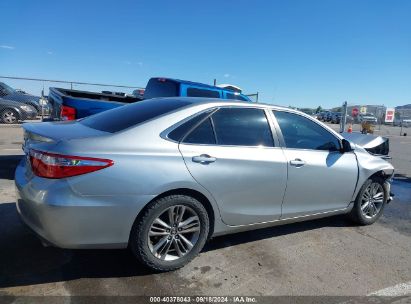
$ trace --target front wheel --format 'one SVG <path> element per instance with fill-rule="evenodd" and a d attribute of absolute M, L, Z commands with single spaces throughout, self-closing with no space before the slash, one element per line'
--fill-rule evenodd
<path fill-rule="evenodd" d="M 375 223 L 381 215 L 388 199 L 386 191 L 385 192 L 384 181 L 380 178 L 370 178 L 365 182 L 360 191 L 357 197 L 352 210 L 349 215 L 352 220 L 358 224 L 363 225 L 369 225 Z"/>
<path fill-rule="evenodd" d="M 158 271 L 170 271 L 180 268 L 190 262 L 202 249 L 206 241 L 209 231 L 209 218 L 207 212 L 202 204 L 192 197 L 183 195 L 174 195 L 154 200 L 137 220 L 133 226 L 130 237 L 130 247 L 133 253 L 143 264 L 152 269 Z"/>
<path fill-rule="evenodd" d="M 18 114 L 15 110 L 11 109 L 6 109 L 1 112 L 1 121 L 6 124 L 12 124 L 17 123 L 20 118 Z"/>

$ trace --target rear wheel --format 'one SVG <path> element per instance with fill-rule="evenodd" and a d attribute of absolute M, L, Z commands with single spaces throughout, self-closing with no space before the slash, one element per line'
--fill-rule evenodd
<path fill-rule="evenodd" d="M 202 204 L 194 198 L 183 195 L 173 195 L 167 197 L 161 198 L 151 203 L 140 218 L 138 218 L 133 226 L 130 238 L 130 247 L 135 256 L 145 265 L 154 270 L 159 271 L 169 271 L 177 269 L 187 264 L 201 251 L 206 241 L 209 230 L 209 220 L 207 212 Z"/>
<path fill-rule="evenodd" d="M 357 223 L 361 225 L 369 225 L 375 223 L 381 215 L 386 204 L 387 200 L 387 194 L 384 187 L 384 181 L 380 178 L 371 178 L 366 181 L 360 191 L 357 197 L 353 208 L 349 215 L 352 220 Z"/>
<path fill-rule="evenodd" d="M 15 110 L 11 109 L 6 109 L 1 112 L 1 121 L 6 124 L 13 124 L 18 122 L 20 118 L 18 114 Z"/>

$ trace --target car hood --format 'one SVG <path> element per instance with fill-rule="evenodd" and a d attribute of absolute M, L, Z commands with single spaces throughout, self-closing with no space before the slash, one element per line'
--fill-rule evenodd
<path fill-rule="evenodd" d="M 373 154 L 384 155 L 388 155 L 389 151 L 389 139 L 384 137 L 369 134 L 353 133 L 344 132 L 344 133 L 340 134 L 346 139 L 352 143 L 363 148 L 369 152 Z"/>
<path fill-rule="evenodd" d="M 26 104 L 21 104 L 23 103 L 17 101 L 11 100 L 0 98 L 0 107 L 5 106 L 10 106 L 19 107 L 23 105 L 24 105 Z"/>
<path fill-rule="evenodd" d="M 15 93 L 9 94 L 6 96 L 5 97 L 9 100 L 11 100 L 19 102 L 32 102 L 39 103 L 39 101 L 40 97 L 32 95 L 27 94 L 23 94 L 16 92 Z"/>

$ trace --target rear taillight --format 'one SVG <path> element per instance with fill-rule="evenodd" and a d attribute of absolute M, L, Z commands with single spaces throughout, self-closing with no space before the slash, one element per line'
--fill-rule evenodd
<path fill-rule="evenodd" d="M 32 170 L 35 175 L 46 178 L 58 179 L 85 174 L 106 168 L 114 164 L 113 160 L 96 158 L 74 156 L 55 154 L 31 149 L 29 152 Z"/>
<path fill-rule="evenodd" d="M 64 120 L 75 120 L 76 118 L 76 109 L 68 106 L 62 105 L 61 110 L 61 119 Z"/>

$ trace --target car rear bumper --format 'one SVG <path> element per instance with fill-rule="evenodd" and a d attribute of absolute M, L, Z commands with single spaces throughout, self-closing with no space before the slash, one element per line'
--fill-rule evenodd
<path fill-rule="evenodd" d="M 24 158 L 16 168 L 15 180 L 17 203 L 17 210 L 23 222 L 41 238 L 44 243 L 51 244 L 57 247 L 77 249 L 84 248 L 127 248 L 131 228 L 138 213 L 150 197 L 110 197 L 82 196 L 72 190 L 67 181 L 63 179 L 46 179 L 33 176 L 30 169 L 26 167 Z"/>

